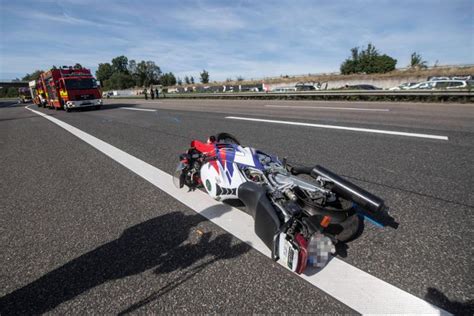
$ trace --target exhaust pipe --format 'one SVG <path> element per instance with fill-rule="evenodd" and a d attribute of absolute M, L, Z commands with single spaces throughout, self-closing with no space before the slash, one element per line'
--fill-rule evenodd
<path fill-rule="evenodd" d="M 367 216 L 383 226 L 388 226 L 397 229 L 399 225 L 392 216 L 388 215 L 388 209 L 385 205 L 382 199 L 346 180 L 334 173 L 318 165 L 313 168 L 309 167 L 289 167 L 289 171 L 294 175 L 302 174 L 306 174 L 316 178 L 319 176 L 325 178 L 334 183 L 332 190 L 340 196 L 348 200 L 352 200 L 353 202 L 357 203 L 359 207 L 359 211 L 361 210 L 362 215 Z"/>
<path fill-rule="evenodd" d="M 342 197 L 346 199 L 351 200 L 358 204 L 361 208 L 368 212 L 377 214 L 378 213 L 384 211 L 385 206 L 384 201 L 380 198 L 350 182 L 346 180 L 334 173 L 318 165 L 313 168 L 311 172 L 311 176 L 315 178 L 319 176 L 325 178 L 334 183 L 335 187 L 334 186 L 333 191 Z"/>

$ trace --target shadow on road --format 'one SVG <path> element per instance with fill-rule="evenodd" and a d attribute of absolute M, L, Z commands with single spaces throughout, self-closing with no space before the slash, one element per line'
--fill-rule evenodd
<path fill-rule="evenodd" d="M 442 292 L 435 288 L 429 287 L 425 296 L 425 300 L 432 304 L 442 308 L 447 311 L 456 315 L 474 315 L 474 300 L 471 299 L 465 302 L 461 302 L 448 299 Z"/>
<path fill-rule="evenodd" d="M 30 104 L 32 103 L 18 103 L 18 101 L 16 100 L 0 100 L 0 108 L 10 108 L 19 107 L 23 107 Z"/>
<path fill-rule="evenodd" d="M 89 252 L 44 275 L 31 283 L 0 298 L 0 315 L 19 314 L 38 314 L 45 313 L 87 291 L 106 282 L 138 274 L 153 268 L 156 274 L 161 274 L 183 269 L 192 266 L 196 261 L 206 258 L 205 263 L 198 265 L 186 279 L 199 272 L 206 266 L 216 261 L 236 257 L 252 249 L 247 244 L 239 243 L 231 246 L 232 236 L 228 234 L 220 235 L 212 239 L 212 233 L 203 233 L 201 237 L 197 243 L 186 243 L 193 228 L 207 219 L 197 214 L 193 215 L 186 215 L 180 212 L 171 212 L 126 229 L 120 237 Z M 158 291 L 154 299 L 185 281 L 181 281 Z M 127 310 L 134 310 L 146 304 L 150 299 L 146 299 L 131 306 Z"/>
<path fill-rule="evenodd" d="M 0 122 L 9 121 L 19 120 L 28 119 L 37 118 L 41 118 L 41 116 L 34 114 L 36 115 L 25 116 L 21 117 L 5 118 L 0 118 Z M 57 116 L 54 114 L 48 114 L 51 116 Z"/>

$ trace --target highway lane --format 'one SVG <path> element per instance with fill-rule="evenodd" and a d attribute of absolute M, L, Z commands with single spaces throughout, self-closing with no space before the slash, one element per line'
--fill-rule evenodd
<path fill-rule="evenodd" d="M 419 128 L 455 131 L 473 131 L 472 121 L 474 121 L 473 104 L 439 103 L 415 103 L 393 102 L 359 102 L 337 101 L 326 102 L 322 101 L 298 101 L 276 100 L 189 100 L 161 99 L 157 100 L 119 99 L 106 100 L 107 104 L 116 105 L 123 103 L 146 107 L 165 109 L 203 112 L 224 113 L 230 115 L 241 114 L 245 115 L 266 116 L 270 115 L 275 118 L 323 120 L 327 123 L 335 123 L 342 124 L 349 123 L 358 126 L 377 126 L 381 124 L 387 127 L 409 129 L 414 127 Z M 366 110 L 387 110 L 389 111 L 362 111 Z M 335 110 L 336 107 L 343 110 Z M 356 111 L 348 108 L 356 108 Z"/>
<path fill-rule="evenodd" d="M 147 108 L 158 108 L 157 112 L 124 111 L 109 105 L 109 110 L 80 112 L 71 114 L 43 110 L 116 146 L 168 172 L 173 172 L 177 155 L 194 138 L 204 138 L 209 134 L 225 130 L 240 136 L 242 141 L 303 163 L 318 162 L 357 181 L 362 180 L 358 183 L 384 197 L 394 210 L 402 225 L 398 231 L 380 231 L 368 226 L 362 237 L 349 245 L 348 254 L 344 260 L 384 280 L 420 297 L 446 303 L 433 293 L 442 293 L 453 301 L 465 302 L 473 291 L 468 277 L 469 257 L 473 255 L 468 242 L 472 233 L 468 223 L 472 218 L 472 197 L 469 191 L 469 173 L 473 172 L 468 166 L 472 159 L 472 148 L 469 144 L 470 133 L 465 131 L 470 129 L 459 122 L 460 128 L 454 132 L 455 141 L 442 144 L 438 141 L 413 139 L 381 135 L 362 135 L 350 132 L 319 130 L 289 126 L 281 126 L 277 129 L 259 124 L 226 121 L 220 113 L 195 112 L 159 109 L 164 103 L 153 104 L 149 102 L 138 105 Z M 465 222 L 458 222 L 460 217 L 467 218 Z M 464 117 L 471 115 L 468 109 Z M 412 126 L 411 130 L 421 130 Z M 274 117 L 271 112 L 267 117 Z"/>
<path fill-rule="evenodd" d="M 1 204 L 1 273 L 0 314 L 5 315 L 15 312 L 33 314 L 51 311 L 56 314 L 109 313 L 129 312 L 137 310 L 144 312 L 281 312 L 352 313 L 350 309 L 301 280 L 211 223 L 78 139 L 23 108 L 16 108 L 0 113 L 5 120 L 0 125 L 2 138 L 0 156 L 2 161 Z M 51 112 L 59 118 L 64 112 Z"/>

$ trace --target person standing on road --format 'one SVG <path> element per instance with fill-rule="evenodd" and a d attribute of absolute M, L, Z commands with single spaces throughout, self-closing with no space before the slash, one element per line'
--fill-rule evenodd
<path fill-rule="evenodd" d="M 143 92 L 144 94 L 145 100 L 149 99 L 148 98 L 147 90 L 145 88 Z"/>
<path fill-rule="evenodd" d="M 155 88 L 155 93 L 157 100 L 159 97 L 159 93 L 158 88 Z"/>
<path fill-rule="evenodd" d="M 150 95 L 152 100 L 154 100 L 155 96 L 153 88 L 151 88 L 150 91 Z"/>

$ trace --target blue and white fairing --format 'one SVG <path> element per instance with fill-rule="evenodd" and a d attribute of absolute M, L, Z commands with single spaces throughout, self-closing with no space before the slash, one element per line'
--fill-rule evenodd
<path fill-rule="evenodd" d="M 200 174 L 203 185 L 210 196 L 218 200 L 233 199 L 238 199 L 237 195 L 237 191 L 240 185 L 248 180 L 242 173 L 243 169 L 250 167 L 263 171 L 264 167 L 261 160 L 264 157 L 272 160 L 277 158 L 268 156 L 252 148 L 233 144 L 216 144 L 216 159 L 206 163 L 201 167 Z"/>

